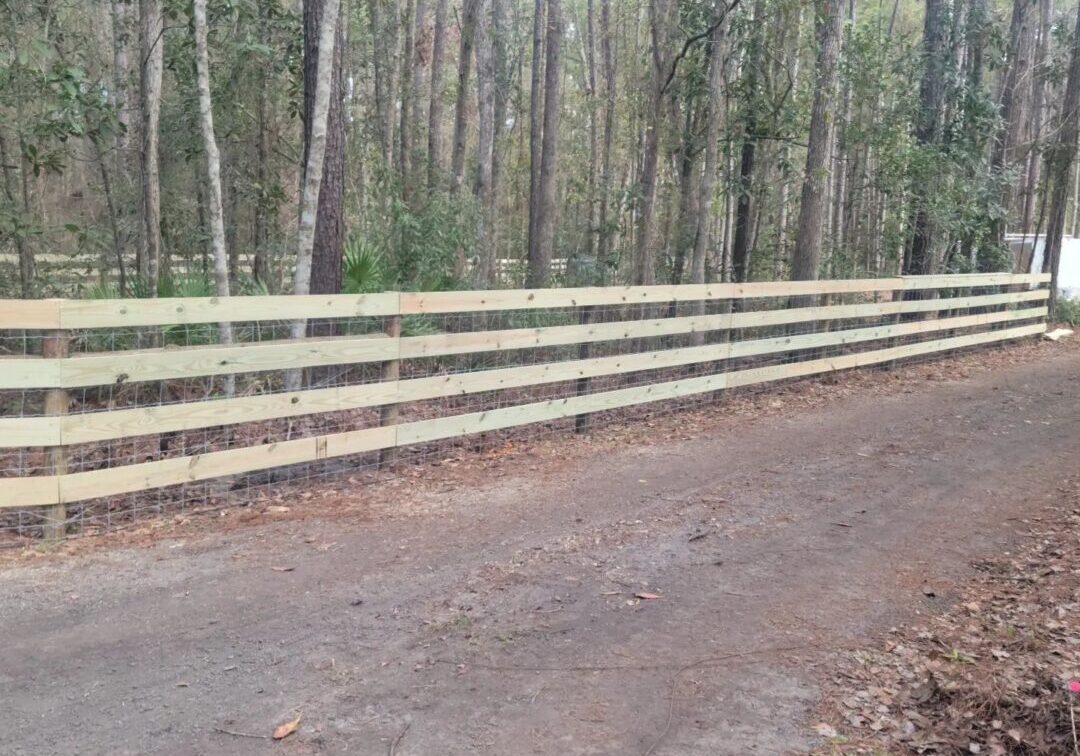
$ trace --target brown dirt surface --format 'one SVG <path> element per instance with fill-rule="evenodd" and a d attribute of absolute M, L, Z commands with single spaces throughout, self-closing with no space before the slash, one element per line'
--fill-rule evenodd
<path fill-rule="evenodd" d="M 1032 343 L 886 371 L 866 371 L 730 397 L 719 407 L 652 416 L 576 438 L 563 435 L 508 442 L 481 454 L 461 453 L 372 482 L 344 479 L 246 509 L 162 520 L 128 532 L 68 543 L 58 549 L 11 551 L 0 575 L 0 683 L 8 721 L 0 752 L 16 754 L 672 754 L 788 754 L 829 746 L 815 730 L 844 650 L 871 647 L 895 628 L 945 612 L 978 573 L 971 563 L 1015 553 L 1075 476 L 1080 452 L 1077 345 Z M 300 718 L 296 731 L 275 743 L 273 731 Z"/>
<path fill-rule="evenodd" d="M 860 754 L 1068 754 L 1080 751 L 1075 721 L 1080 694 L 1070 689 L 1080 683 L 1080 479 L 1076 477 L 1061 487 L 1059 501 L 1042 513 L 1016 521 L 1024 536 L 1015 549 L 973 563 L 977 575 L 958 589 L 953 606 L 940 615 L 892 629 L 885 644 L 841 655 L 818 712 L 821 720 L 815 727 L 829 741 L 817 751 L 821 755 Z M 922 587 L 928 601 L 936 597 L 934 585 Z"/>

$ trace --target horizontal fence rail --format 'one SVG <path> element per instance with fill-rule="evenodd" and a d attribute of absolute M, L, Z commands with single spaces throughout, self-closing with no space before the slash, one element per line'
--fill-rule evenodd
<path fill-rule="evenodd" d="M 579 431 L 589 416 L 655 402 L 713 395 L 717 391 L 896 361 L 1032 336 L 1046 330 L 1047 275 L 971 274 L 857 280 L 376 294 L 113 300 L 0 300 L 0 512 L 19 513 L 4 528 L 62 534 L 75 519 L 118 516 L 130 497 L 142 496 L 162 509 L 171 501 L 220 497 L 239 487 L 273 484 L 280 469 L 293 481 L 333 459 L 360 465 L 389 460 L 393 451 L 529 425 L 571 421 Z M 216 343 L 221 322 L 232 322 L 236 343 Z M 307 338 L 290 339 L 290 328 L 296 320 L 307 321 Z M 286 376 L 300 373 L 302 389 L 288 390 Z"/>

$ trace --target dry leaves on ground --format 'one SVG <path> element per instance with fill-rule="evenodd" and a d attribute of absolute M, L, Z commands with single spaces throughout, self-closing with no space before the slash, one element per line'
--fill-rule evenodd
<path fill-rule="evenodd" d="M 924 625 L 894 629 L 883 648 L 845 654 L 826 690 L 826 699 L 816 716 L 816 730 L 826 741 L 817 754 L 920 754 L 1057 755 L 1078 753 L 1072 707 L 1080 708 L 1080 695 L 1070 691 L 1070 683 L 1080 678 L 1080 483 L 1074 480 L 1062 494 L 1063 502 L 1042 517 L 1019 523 L 1024 540 L 1013 552 L 975 564 L 978 576 L 960 591 L 962 597 L 953 608 Z"/>

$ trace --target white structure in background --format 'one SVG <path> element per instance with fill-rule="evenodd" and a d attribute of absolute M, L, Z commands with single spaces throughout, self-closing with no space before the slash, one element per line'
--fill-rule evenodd
<path fill-rule="evenodd" d="M 1006 239 L 1014 256 L 1016 272 L 1031 273 L 1042 272 L 1045 244 L 1045 235 L 1007 234 Z M 1059 290 L 1065 298 L 1080 299 L 1080 237 L 1063 236 L 1058 282 Z"/>

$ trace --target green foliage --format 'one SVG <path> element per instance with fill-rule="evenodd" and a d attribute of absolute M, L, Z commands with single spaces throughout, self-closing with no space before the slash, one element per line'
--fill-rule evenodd
<path fill-rule="evenodd" d="M 1055 314 L 1058 321 L 1074 327 L 1080 327 L 1080 299 L 1071 299 L 1064 297 L 1059 297 L 1056 303 L 1056 307 Z"/>
<path fill-rule="evenodd" d="M 344 253 L 343 290 L 346 293 L 367 293 L 385 290 L 385 266 L 382 255 L 373 245 L 357 237 L 346 241 Z"/>

